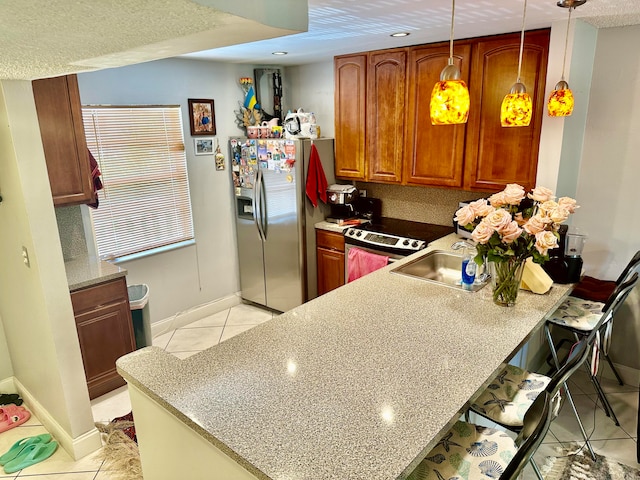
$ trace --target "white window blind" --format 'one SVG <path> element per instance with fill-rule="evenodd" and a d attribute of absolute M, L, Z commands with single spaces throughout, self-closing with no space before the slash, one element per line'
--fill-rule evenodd
<path fill-rule="evenodd" d="M 101 107 L 83 106 L 83 118 L 88 147 L 98 162 L 104 187 L 99 193 L 99 207 L 91 210 L 100 259 L 112 259 L 193 239 L 193 229 L 180 106 Z"/>

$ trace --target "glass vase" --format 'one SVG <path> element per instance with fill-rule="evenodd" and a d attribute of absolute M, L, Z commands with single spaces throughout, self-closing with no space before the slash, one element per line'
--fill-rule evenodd
<path fill-rule="evenodd" d="M 510 307 L 515 305 L 524 269 L 525 260 L 510 260 L 503 262 L 487 262 L 489 270 L 491 281 L 493 301 L 498 305 Z"/>

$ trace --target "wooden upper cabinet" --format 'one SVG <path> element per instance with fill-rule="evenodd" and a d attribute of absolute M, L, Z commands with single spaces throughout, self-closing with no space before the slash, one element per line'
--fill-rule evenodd
<path fill-rule="evenodd" d="M 355 180 L 364 180 L 366 176 L 365 165 L 365 147 L 366 109 L 365 105 L 366 97 L 367 53 L 363 54 L 340 56 L 334 59 L 335 92 L 335 176 Z"/>
<path fill-rule="evenodd" d="M 404 180 L 405 184 L 455 187 L 462 188 L 465 137 L 466 125 L 431 125 L 429 106 L 433 86 L 439 81 L 441 71 L 447 64 L 449 56 L 449 43 L 410 48 L 408 74 L 407 129 L 405 147 Z M 461 77 L 469 86 L 471 47 L 470 43 L 456 42 L 454 49 L 454 61 L 461 70 Z"/>
<path fill-rule="evenodd" d="M 95 200 L 82 117 L 81 105 L 76 75 L 70 75 L 33 81 L 32 86 L 52 194 L 55 206 L 91 203 Z"/>
<path fill-rule="evenodd" d="M 477 41 L 474 47 L 471 78 L 471 108 L 467 131 L 465 158 L 464 186 L 465 190 L 499 191 L 508 183 L 517 183 L 529 189 L 535 186 L 540 134 L 545 102 L 545 91 L 549 38 L 549 30 L 526 32 L 522 64 L 521 79 L 532 98 L 534 111 L 529 127 L 502 127 L 500 121 L 500 108 L 503 99 L 517 79 L 520 34 L 502 35 Z"/>
<path fill-rule="evenodd" d="M 367 140 L 368 180 L 376 182 L 391 183 L 400 183 L 402 179 L 402 174 L 404 158 L 404 130 L 406 69 L 407 50 L 403 49 L 370 54 L 367 73 L 367 125 L 366 136 Z"/>

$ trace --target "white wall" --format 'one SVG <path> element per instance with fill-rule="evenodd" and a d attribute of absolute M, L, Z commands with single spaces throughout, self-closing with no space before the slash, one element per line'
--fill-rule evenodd
<path fill-rule="evenodd" d="M 628 27 L 601 29 L 598 33 L 582 155 L 577 173 L 577 187 L 576 196 L 581 207 L 572 224 L 589 235 L 583 255 L 586 273 L 598 278 L 615 279 L 630 259 L 640 248 L 640 212 L 638 208 L 638 177 L 640 173 L 640 55 L 631 46 L 640 45 L 640 25 Z M 640 341 L 640 297 L 637 287 L 616 317 L 611 355 L 614 362 L 640 370 L 640 359 L 637 354 Z"/>
<path fill-rule="evenodd" d="M 331 138 L 335 136 L 334 119 L 334 83 L 333 60 L 294 67 L 285 68 L 286 75 L 283 87 L 286 102 L 285 109 L 296 109 L 302 107 L 305 111 L 315 113 L 317 122 L 321 129 L 321 136 Z"/>
<path fill-rule="evenodd" d="M 638 187 L 640 138 L 640 54 L 630 51 L 630 45 L 640 45 L 640 25 L 620 28 L 603 29 L 599 31 L 589 103 L 589 111 L 585 132 L 584 148 L 578 176 L 577 195 L 581 208 L 574 223 L 589 235 L 585 250 L 585 266 L 588 273 L 598 277 L 615 279 L 629 259 L 640 249 L 640 211 L 638 207 Z"/>
<path fill-rule="evenodd" d="M 0 315 L 13 374 L 30 407 L 73 455 L 76 441 L 88 440 L 90 445 L 84 444 L 84 455 L 100 446 L 99 434 L 93 424 L 86 383 L 57 230 L 47 173 L 31 86 L 28 81 L 1 81 L 0 87 L 0 188 L 3 198 L 0 208 L 0 286 Z M 22 246 L 28 249 L 30 261 L 30 268 L 23 264 Z M 5 367 L 1 367 L 0 375 L 12 374 Z M 6 350 L 0 357 L 7 358 Z M 5 348 L 4 342 L 0 342 L 0 348 Z"/>
<path fill-rule="evenodd" d="M 127 284 L 145 283 L 149 285 L 149 308 L 152 322 L 168 318 L 179 312 L 237 293 L 239 287 L 234 225 L 234 206 L 232 199 L 227 142 L 229 137 L 245 134 L 235 124 L 235 112 L 245 97 L 238 82 L 239 78 L 245 76 L 253 77 L 253 67 L 182 59 L 169 59 L 137 65 L 82 74 L 78 76 L 82 104 L 101 104 L 124 105 L 140 104 L 181 105 L 182 109 L 189 179 L 193 212 L 196 245 L 121 263 L 128 271 Z M 226 170 L 216 172 L 213 155 L 194 156 L 194 137 L 191 138 L 187 111 L 189 98 L 214 99 L 217 139 L 226 158 Z"/>

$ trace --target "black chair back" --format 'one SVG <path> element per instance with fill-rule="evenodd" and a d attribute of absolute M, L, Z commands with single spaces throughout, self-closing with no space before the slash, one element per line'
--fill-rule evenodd
<path fill-rule="evenodd" d="M 624 282 L 632 273 L 637 271 L 640 267 L 640 251 L 638 251 L 632 258 L 626 266 L 616 281 L 618 285 Z"/>
<path fill-rule="evenodd" d="M 581 367 L 587 360 L 598 331 L 609 314 L 613 315 L 617 309 L 624 301 L 638 281 L 638 273 L 634 272 L 630 278 L 617 286 L 604 308 L 602 316 L 590 334 L 577 343 L 566 362 L 554 375 L 544 391 L 540 393 L 525 415 L 522 428 L 516 440 L 518 450 L 499 478 L 501 480 L 515 480 L 523 469 L 529 462 L 546 435 L 552 420 L 557 414 L 560 400 L 558 391 L 577 369 Z"/>

